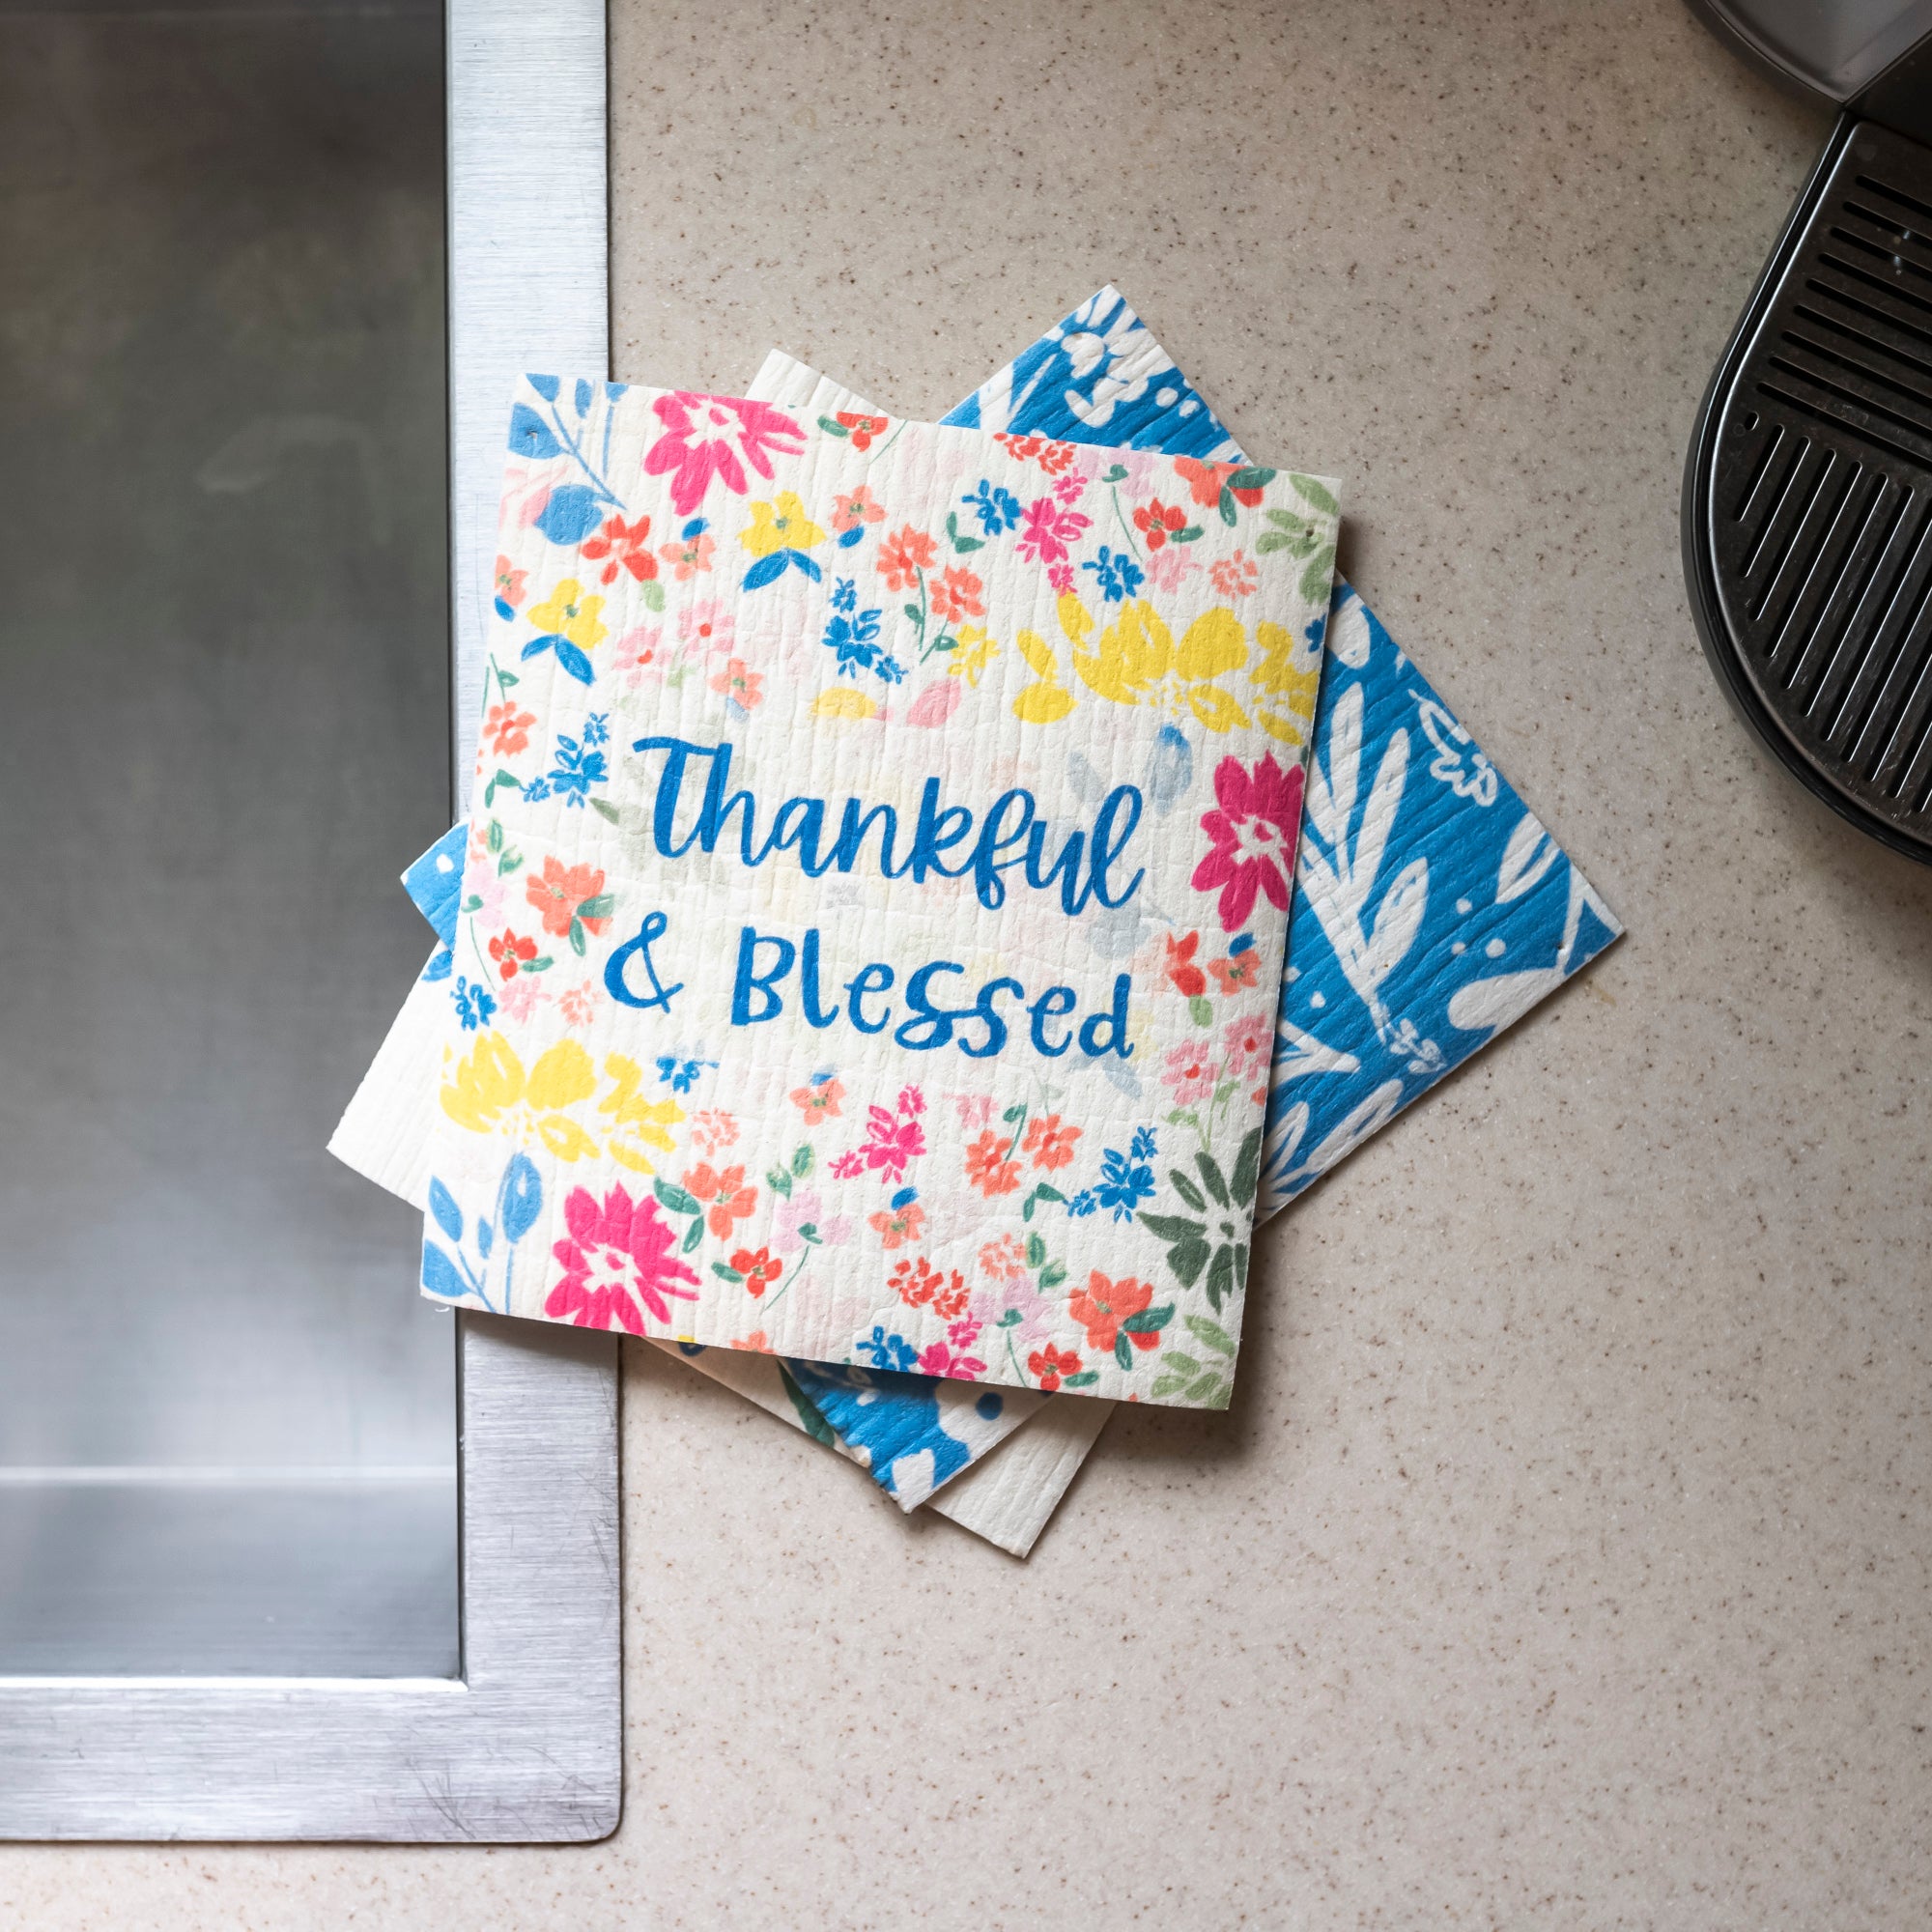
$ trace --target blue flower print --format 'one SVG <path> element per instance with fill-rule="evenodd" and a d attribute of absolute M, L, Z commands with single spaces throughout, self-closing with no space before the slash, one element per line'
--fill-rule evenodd
<path fill-rule="evenodd" d="M 452 994 L 460 1023 L 466 1032 L 488 1026 L 497 1008 L 497 1002 L 482 982 L 473 983 L 459 976 Z"/>
<path fill-rule="evenodd" d="M 609 741 L 609 730 L 608 714 L 593 713 L 586 716 L 583 728 L 583 745 L 591 747 L 607 745 Z"/>
<path fill-rule="evenodd" d="M 1104 1151 L 1100 1181 L 1094 1191 L 1096 1206 L 1110 1208 L 1116 1222 L 1132 1221 L 1138 1207 L 1154 1194 L 1155 1183 L 1151 1162 L 1156 1146 L 1151 1129 L 1136 1128 L 1127 1154 L 1115 1150 Z"/>
<path fill-rule="evenodd" d="M 1114 552 L 1104 545 L 1100 549 L 1097 561 L 1085 561 L 1080 568 L 1095 573 L 1097 584 L 1106 602 L 1119 603 L 1135 593 L 1144 580 L 1145 573 L 1126 554 Z"/>
<path fill-rule="evenodd" d="M 989 536 L 997 535 L 1017 526 L 1022 514 L 1022 505 L 1007 489 L 994 486 L 986 479 L 981 479 L 974 492 L 960 499 L 977 513 L 982 529 Z"/>
<path fill-rule="evenodd" d="M 832 597 L 833 614 L 828 621 L 823 643 L 836 654 L 838 674 L 856 676 L 862 669 L 870 671 L 889 684 L 903 680 L 904 668 L 878 645 L 882 611 L 877 608 L 859 610 L 855 581 L 843 578 L 836 582 Z"/>
<path fill-rule="evenodd" d="M 869 1338 L 861 1339 L 856 1345 L 855 1352 L 872 1357 L 875 1366 L 879 1369 L 909 1373 L 917 1367 L 919 1356 L 911 1344 L 896 1333 L 888 1335 L 882 1325 L 874 1325 Z"/>
<path fill-rule="evenodd" d="M 567 807 L 582 808 L 592 787 L 608 781 L 608 762 L 604 752 L 589 748 L 600 740 L 591 736 L 594 729 L 602 739 L 608 739 L 608 724 L 603 715 L 594 714 L 586 721 L 583 742 L 560 733 L 557 739 L 554 767 L 546 777 L 549 792 L 560 796 Z M 530 788 L 526 788 L 526 801 L 531 797 Z"/>
<path fill-rule="evenodd" d="M 718 1063 L 710 1060 L 668 1055 L 657 1058 L 657 1068 L 660 1081 L 669 1084 L 674 1093 L 689 1093 L 704 1069 L 717 1067 Z"/>

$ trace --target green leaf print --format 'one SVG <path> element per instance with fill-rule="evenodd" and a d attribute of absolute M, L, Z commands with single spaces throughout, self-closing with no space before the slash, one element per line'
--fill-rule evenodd
<path fill-rule="evenodd" d="M 1321 513 L 1332 516 L 1339 515 L 1339 503 L 1330 492 L 1316 479 L 1299 473 L 1291 472 L 1289 481 L 1297 493 Z"/>

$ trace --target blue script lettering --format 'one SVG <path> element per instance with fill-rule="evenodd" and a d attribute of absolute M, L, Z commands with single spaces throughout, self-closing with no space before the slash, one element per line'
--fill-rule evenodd
<path fill-rule="evenodd" d="M 1073 1014 L 1079 1000 L 1071 986 L 1051 985 L 1028 1003 L 1027 989 L 1019 980 L 1005 975 L 983 983 L 972 996 L 952 1005 L 934 985 L 944 976 L 965 977 L 960 963 L 941 959 L 922 964 L 904 980 L 904 1011 L 892 1035 L 895 1043 L 912 1052 L 929 1052 L 952 1043 L 968 1058 L 982 1059 L 999 1056 L 1015 1036 L 1007 1014 L 999 1010 L 1000 998 L 1007 996 L 1029 1017 L 1025 1035 L 1035 1051 L 1047 1058 L 1063 1057 L 1076 1044 L 1088 1059 L 1133 1056 L 1126 1026 L 1132 976 L 1117 974 L 1110 1003 L 1055 1041 L 1046 1033 L 1050 1023 Z M 817 927 L 809 928 L 798 942 L 747 925 L 740 932 L 731 1003 L 731 1025 L 739 1028 L 781 1018 L 786 1009 L 785 988 L 796 968 L 798 1009 L 814 1030 L 842 1018 L 862 1035 L 877 1035 L 892 1026 L 898 1009 L 883 998 L 898 983 L 895 968 L 884 962 L 868 963 L 844 983 L 845 1005 L 825 1008 L 820 971 L 821 940 Z"/>
<path fill-rule="evenodd" d="M 745 867 L 756 869 L 778 853 L 792 852 L 806 876 L 853 872 L 873 843 L 872 863 L 885 880 L 970 877 L 980 904 L 993 910 L 1005 903 L 1008 871 L 1018 867 L 1034 891 L 1057 891 L 1065 915 L 1078 916 L 1092 899 L 1114 909 L 1129 901 L 1145 879 L 1144 867 L 1119 886 L 1112 877 L 1144 816 L 1144 797 L 1138 786 L 1122 783 L 1106 793 L 1090 830 L 1067 830 L 1049 850 L 1054 834 L 1029 790 L 1009 788 L 984 814 L 943 801 L 940 778 L 925 778 L 908 840 L 895 808 L 849 798 L 840 805 L 805 795 L 786 797 L 767 821 L 753 790 L 730 787 L 733 744 L 704 745 L 667 735 L 634 740 L 634 752 L 664 754 L 651 808 L 651 838 L 659 856 L 681 860 L 696 848 L 709 856 L 727 840 Z M 704 761 L 705 777 L 694 808 L 686 791 L 696 761 Z"/>

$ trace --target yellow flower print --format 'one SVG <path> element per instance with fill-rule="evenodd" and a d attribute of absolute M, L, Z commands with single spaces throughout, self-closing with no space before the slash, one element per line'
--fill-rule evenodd
<path fill-rule="evenodd" d="M 1171 629 L 1145 599 L 1123 604 L 1115 622 L 1100 633 L 1095 649 L 1086 650 L 1076 643 L 1072 659 L 1076 674 L 1098 696 L 1122 704 L 1137 704 L 1159 686 L 1174 664 L 1174 646 Z"/>
<path fill-rule="evenodd" d="M 959 626 L 956 632 L 956 648 L 950 658 L 947 668 L 949 675 L 965 678 L 971 688 L 977 689 L 980 678 L 1001 648 L 996 639 L 981 627 L 968 624 Z"/>
<path fill-rule="evenodd" d="M 1313 726 L 1321 668 L 1321 645 L 1300 643 L 1289 628 L 1271 623 L 1258 624 L 1255 638 L 1263 655 L 1250 675 L 1255 690 L 1282 698 L 1283 710 L 1257 704 L 1256 717 L 1266 734 L 1294 748 L 1306 743 Z"/>
<path fill-rule="evenodd" d="M 753 518 L 752 526 L 740 533 L 739 542 L 755 557 L 766 557 L 783 550 L 805 551 L 826 540 L 826 532 L 809 519 L 802 501 L 796 492 L 781 492 L 774 502 L 754 501 L 750 506 Z"/>
<path fill-rule="evenodd" d="M 664 1153 L 675 1151 L 675 1142 L 666 1128 L 685 1119 L 684 1111 L 673 1098 L 649 1102 L 638 1093 L 643 1077 L 637 1064 L 624 1056 L 611 1053 L 605 1062 L 605 1073 L 614 1084 L 599 1104 L 598 1113 L 613 1116 L 611 1125 L 607 1129 L 606 1150 L 612 1159 L 638 1173 L 655 1173 L 655 1164 L 643 1151 L 646 1146 Z"/>
<path fill-rule="evenodd" d="M 499 1034 L 483 1036 L 440 1091 L 444 1114 L 469 1131 L 541 1145 L 558 1160 L 572 1162 L 600 1152 L 598 1138 L 571 1113 L 594 1095 L 597 1083 L 590 1055 L 578 1043 L 568 1039 L 549 1048 L 526 1073 L 517 1054 Z M 675 1101 L 646 1102 L 636 1093 L 641 1078 L 634 1063 L 612 1054 L 604 1068 L 613 1087 L 597 1110 L 615 1117 L 605 1131 L 605 1151 L 622 1164 L 641 1172 L 653 1171 L 639 1144 L 672 1148 L 665 1128 L 685 1117 Z"/>
<path fill-rule="evenodd" d="M 1244 627 L 1230 610 L 1217 607 L 1194 620 L 1184 634 L 1175 659 L 1175 670 L 1184 687 L 1183 697 L 1197 719 L 1209 729 L 1220 733 L 1248 723 L 1247 716 L 1230 693 L 1210 681 L 1223 673 L 1246 666 L 1248 651 Z"/>
<path fill-rule="evenodd" d="M 1024 723 L 1055 724 L 1074 710 L 1077 700 L 1062 682 L 1053 649 L 1037 634 L 1029 630 L 1018 633 L 1015 644 L 1038 680 L 1024 690 L 1015 700 L 1011 709 Z M 1076 594 L 1061 593 L 1055 610 L 1061 632 L 1077 652 L 1082 641 L 1092 629 L 1094 621 Z"/>
<path fill-rule="evenodd" d="M 1053 651 L 1037 633 L 1024 629 L 1017 634 L 1016 646 L 1038 680 L 1025 689 L 1014 700 L 1011 710 L 1025 723 L 1039 724 L 1055 724 L 1069 714 L 1077 701 L 1061 682 Z"/>
<path fill-rule="evenodd" d="M 1145 599 L 1122 605 L 1116 621 L 1101 632 L 1094 649 L 1083 648 L 1084 638 L 1075 641 L 1073 663 L 1076 673 L 1097 696 L 1122 704 L 1159 704 L 1178 713 L 1183 705 L 1208 729 L 1221 733 L 1249 722 L 1237 700 L 1212 680 L 1246 664 L 1246 635 L 1238 619 L 1224 607 L 1209 611 L 1192 622 L 1177 646 L 1170 627 Z"/>
<path fill-rule="evenodd" d="M 879 707 L 872 698 L 851 687 L 836 686 L 821 693 L 812 702 L 811 715 L 818 718 L 868 720 L 879 716 Z"/>
<path fill-rule="evenodd" d="M 526 614 L 542 633 L 560 635 L 569 642 L 584 650 L 592 649 L 609 636 L 609 629 L 599 619 L 606 601 L 601 595 L 586 595 L 577 579 L 561 580 L 547 602 L 531 608 Z"/>

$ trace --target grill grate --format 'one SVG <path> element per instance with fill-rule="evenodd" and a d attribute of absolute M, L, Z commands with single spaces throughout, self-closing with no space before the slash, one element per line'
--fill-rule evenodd
<path fill-rule="evenodd" d="M 1894 841 L 1932 852 L 1932 151 L 1867 123 L 1840 149 L 1780 278 L 1746 321 L 1751 336 L 1727 395 L 1720 397 L 1708 506 L 1716 591 L 1742 670 L 1803 761 L 1861 819 L 1877 816 Z"/>

